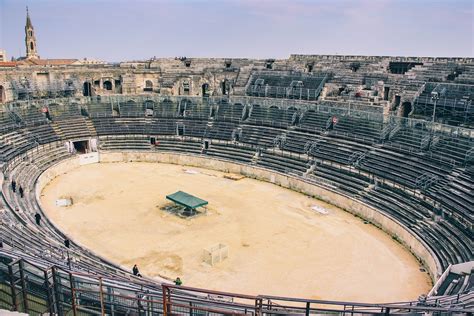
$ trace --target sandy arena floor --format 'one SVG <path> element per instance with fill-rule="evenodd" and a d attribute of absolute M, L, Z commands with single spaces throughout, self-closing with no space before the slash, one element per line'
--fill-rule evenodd
<path fill-rule="evenodd" d="M 150 277 L 163 276 L 173 279 L 179 275 L 185 285 L 252 294 L 264 294 L 322 299 L 378 302 L 411 300 L 428 291 L 431 285 L 427 274 L 419 271 L 419 264 L 404 248 L 378 229 L 337 208 L 295 192 L 268 183 L 246 178 L 236 181 L 223 178 L 224 173 L 198 168 L 163 164 L 141 163 L 112 163 L 83 166 L 55 179 L 44 189 L 41 199 L 46 213 L 57 226 L 83 245 L 127 268 L 137 263 L 142 273 Z M 193 219 L 182 219 L 160 210 L 160 206 L 168 203 L 164 196 L 180 189 L 209 201 L 208 213 Z M 229 258 L 213 267 L 202 262 L 202 249 L 219 243 L 229 246 Z M 73 197 L 74 205 L 68 208 L 55 207 L 55 200 L 61 197 Z M 329 215 L 321 215 L 310 209 L 315 204 L 329 209 Z M 196 174 L 188 173 L 184 170 L 195 170 Z"/>

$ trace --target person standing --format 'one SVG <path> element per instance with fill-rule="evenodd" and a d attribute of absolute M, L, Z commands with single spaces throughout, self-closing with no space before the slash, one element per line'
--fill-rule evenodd
<path fill-rule="evenodd" d="M 182 285 L 182 282 L 180 278 L 181 277 L 177 277 L 174 281 L 175 285 L 180 286 Z"/>
<path fill-rule="evenodd" d="M 41 215 L 38 213 L 36 213 L 35 216 L 35 220 L 37 225 L 40 226 L 41 219 Z"/>
<path fill-rule="evenodd" d="M 23 198 L 24 194 L 24 191 L 21 185 L 19 187 L 19 193 L 21 198 Z"/>
<path fill-rule="evenodd" d="M 13 178 L 11 182 L 11 187 L 14 194 L 16 191 L 16 182 Z"/>

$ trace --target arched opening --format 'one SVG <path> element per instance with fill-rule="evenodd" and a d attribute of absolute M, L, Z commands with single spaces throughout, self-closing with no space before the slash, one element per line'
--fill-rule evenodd
<path fill-rule="evenodd" d="M 84 82 L 83 87 L 83 96 L 92 96 L 92 90 L 91 83 L 89 82 Z"/>
<path fill-rule="evenodd" d="M 150 80 L 146 80 L 145 85 L 144 91 L 147 92 L 152 92 L 153 90 L 153 82 Z"/>
<path fill-rule="evenodd" d="M 4 99 L 5 90 L 3 86 L 1 84 L 0 86 L 0 103 L 3 103 L 5 98 Z"/>
<path fill-rule="evenodd" d="M 150 117 L 152 117 L 154 114 L 155 102 L 151 100 L 147 100 L 144 102 L 145 110 L 145 116 Z"/>
<path fill-rule="evenodd" d="M 34 50 L 34 46 L 33 42 L 30 42 L 30 49 L 33 50 Z"/>
<path fill-rule="evenodd" d="M 106 90 L 111 91 L 112 89 L 112 85 L 111 81 L 107 80 L 103 82 L 103 88 Z"/>
<path fill-rule="evenodd" d="M 402 117 L 403 117 L 407 118 L 409 114 L 410 114 L 412 110 L 412 106 L 410 102 L 403 102 L 401 106 L 401 113 Z"/>
<path fill-rule="evenodd" d="M 202 96 L 204 97 L 208 97 L 209 95 L 209 85 L 208 83 L 204 83 L 202 86 Z"/>
<path fill-rule="evenodd" d="M 158 111 L 162 112 L 157 114 L 159 115 L 157 116 L 168 117 L 174 117 L 176 116 L 176 112 L 177 110 L 176 105 L 172 100 L 168 99 L 164 99 L 164 100 L 160 102 L 160 106 L 158 107 Z"/>

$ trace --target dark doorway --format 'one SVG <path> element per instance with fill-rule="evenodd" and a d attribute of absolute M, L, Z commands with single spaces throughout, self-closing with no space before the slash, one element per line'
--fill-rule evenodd
<path fill-rule="evenodd" d="M 389 95 L 390 87 L 384 87 L 384 91 L 383 100 L 387 101 L 388 99 L 389 101 Z"/>
<path fill-rule="evenodd" d="M 103 82 L 103 88 L 106 90 L 111 91 L 112 89 L 112 85 L 111 81 L 107 81 L 109 80 Z"/>
<path fill-rule="evenodd" d="M 401 100 L 401 97 L 398 95 L 395 96 L 395 100 L 394 104 L 393 109 L 397 109 L 400 104 Z"/>
<path fill-rule="evenodd" d="M 184 136 L 184 132 L 185 128 L 184 125 L 180 124 L 178 124 L 177 127 L 177 135 L 180 136 Z"/>
<path fill-rule="evenodd" d="M 89 150 L 89 143 L 86 139 L 86 141 L 74 141 L 73 144 L 75 151 L 79 154 L 84 154 L 88 152 Z"/>
<path fill-rule="evenodd" d="M 180 102 L 179 107 L 178 115 L 184 117 L 186 115 L 186 111 L 191 108 L 192 104 L 188 99 L 184 99 Z"/>
<path fill-rule="evenodd" d="M 221 87 L 222 93 L 223 95 L 227 95 L 229 94 L 230 86 L 229 88 L 229 83 L 227 79 L 225 79 L 225 80 L 221 82 Z"/>
<path fill-rule="evenodd" d="M 92 96 L 92 90 L 91 83 L 89 82 L 84 82 L 83 87 L 83 96 Z"/>
<path fill-rule="evenodd" d="M 412 110 L 412 106 L 410 102 L 404 102 L 401 107 L 401 113 L 402 117 L 403 117 L 407 118 L 409 114 L 410 114 Z"/>
<path fill-rule="evenodd" d="M 118 80 L 113 81 L 115 82 L 115 89 L 114 87 L 115 93 L 122 93 L 122 87 L 121 82 L 122 81 Z"/>
<path fill-rule="evenodd" d="M 202 96 L 204 97 L 208 97 L 209 95 L 209 85 L 208 83 L 204 83 L 202 86 Z"/>
<path fill-rule="evenodd" d="M 144 91 L 147 92 L 152 92 L 153 90 L 153 82 L 151 80 L 147 80 L 145 83 L 145 86 Z"/>
<path fill-rule="evenodd" d="M 417 62 L 389 62 L 389 71 L 394 74 L 403 74 L 410 70 L 412 68 L 418 65 L 423 65 L 423 63 Z"/>
<path fill-rule="evenodd" d="M 5 90 L 3 86 L 1 84 L 0 87 L 0 103 L 3 103 L 5 99 Z"/>
<path fill-rule="evenodd" d="M 151 100 L 146 100 L 144 104 L 145 106 L 145 116 L 149 117 L 153 117 L 154 115 L 154 110 L 155 102 Z"/>

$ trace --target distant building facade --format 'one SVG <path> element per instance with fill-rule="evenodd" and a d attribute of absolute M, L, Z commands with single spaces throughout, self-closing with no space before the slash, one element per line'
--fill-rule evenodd
<path fill-rule="evenodd" d="M 104 61 L 93 59 L 83 58 L 85 59 L 79 59 L 74 62 L 73 65 L 104 65 L 107 63 Z"/>

